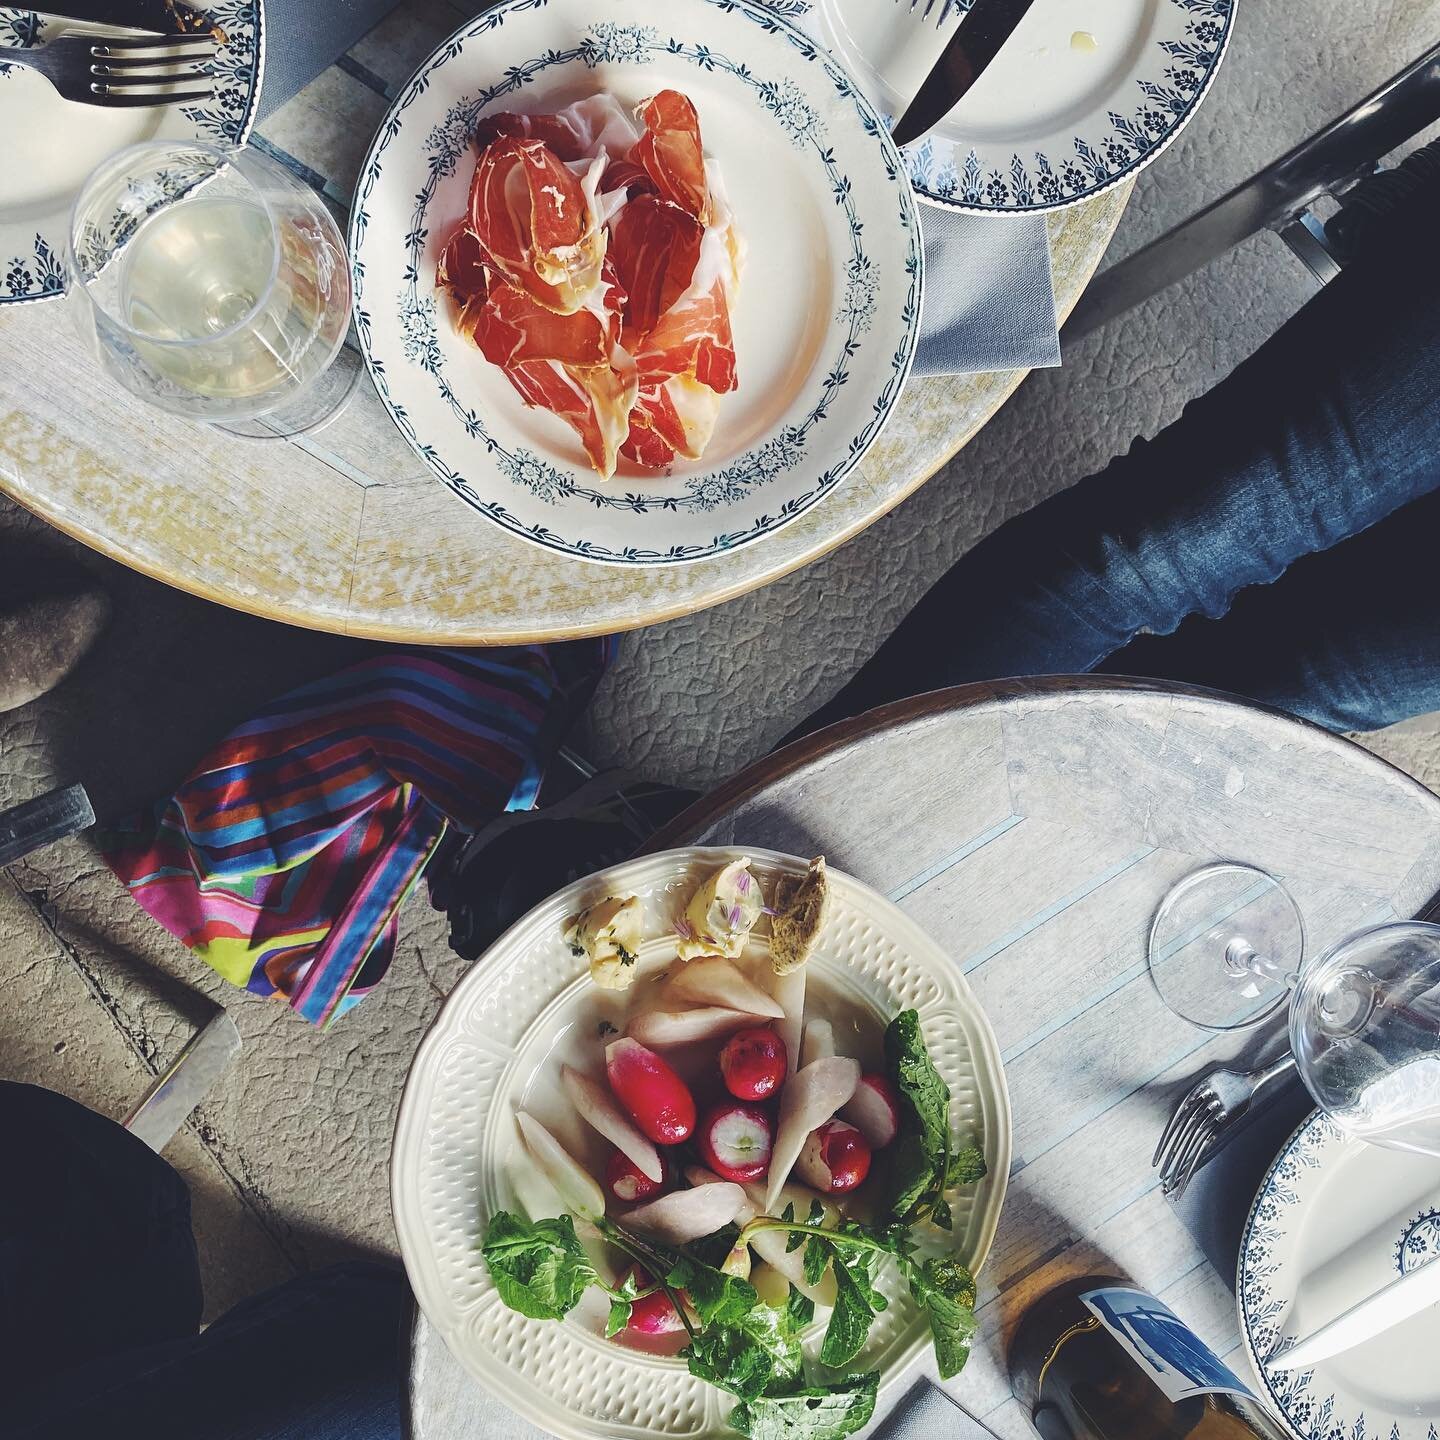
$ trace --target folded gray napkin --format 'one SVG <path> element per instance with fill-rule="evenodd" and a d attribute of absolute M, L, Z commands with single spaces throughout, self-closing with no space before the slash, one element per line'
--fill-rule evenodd
<path fill-rule="evenodd" d="M 961 214 L 922 204 L 920 210 L 926 262 L 922 331 L 914 369 L 920 375 L 957 374 L 1059 366 L 1060 356 L 1046 225 L 1042 216 L 1008 218 Z"/>
<path fill-rule="evenodd" d="M 264 18 L 266 33 L 265 56 L 259 115 L 261 121 L 333 63 L 396 6 L 399 0 L 265 0 Z"/>

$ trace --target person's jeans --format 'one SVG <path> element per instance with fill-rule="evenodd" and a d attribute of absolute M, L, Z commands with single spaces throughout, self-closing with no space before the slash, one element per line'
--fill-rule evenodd
<path fill-rule="evenodd" d="M 1271 704 L 1337 729 L 1371 730 L 1440 705 L 1440 494 L 1440 308 L 1440 272 L 1434 238 L 1440 195 L 1427 193 L 1375 235 L 1362 255 L 1259 350 L 1151 442 L 1141 441 L 1099 473 L 999 528 L 944 575 L 847 686 L 790 737 L 906 696 L 972 680 L 1096 670 L 1207 685 Z"/>
<path fill-rule="evenodd" d="M 0 1189 L 0 1430 L 6 1440 L 94 1440 L 99 1437 L 205 1440 L 401 1440 L 404 1389 L 402 1326 L 410 1293 L 400 1268 L 357 1262 L 306 1275 L 234 1308 L 200 1334 L 201 1290 L 186 1187 L 171 1167 L 121 1127 L 65 1098 L 31 1086 L 0 1081 L 0 1127 L 5 1153 Z"/>

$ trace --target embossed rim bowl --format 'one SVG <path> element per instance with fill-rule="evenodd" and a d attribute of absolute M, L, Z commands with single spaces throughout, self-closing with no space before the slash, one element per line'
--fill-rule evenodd
<path fill-rule="evenodd" d="M 1433 1440 L 1440 1425 L 1440 1369 L 1433 1360 L 1440 1346 L 1440 1309 L 1434 1308 L 1304 1371 L 1267 1374 L 1262 1362 L 1284 1344 L 1310 1333 L 1411 1268 L 1440 1261 L 1440 1159 L 1386 1149 L 1343 1135 L 1329 1118 L 1317 1110 L 1286 1141 L 1260 1185 L 1242 1237 L 1236 1284 L 1237 1309 L 1246 1352 L 1260 1383 L 1258 1392 L 1298 1440 L 1335 1436 L 1348 1440 Z"/>
<path fill-rule="evenodd" d="M 0 167 L 0 306 L 45 300 L 63 293 L 66 236 L 71 206 L 86 178 L 102 160 L 129 145 L 151 139 L 197 140 L 235 146 L 244 145 L 254 121 L 260 94 L 264 55 L 263 0 L 200 0 L 195 6 L 225 31 L 226 39 L 207 68 L 216 85 L 211 98 L 199 104 L 148 109 L 105 109 L 63 102 L 40 74 L 4 63 L 5 48 L 26 48 L 60 36 L 73 24 L 26 9 L 0 8 L 0 134 L 22 138 L 6 146 L 5 161 Z"/>
<path fill-rule="evenodd" d="M 692 1377 L 679 1360 L 621 1348 L 603 1339 L 603 1309 L 594 1317 L 578 1310 L 561 1323 L 530 1320 L 502 1306 L 478 1250 L 485 1223 L 495 1209 L 524 1207 L 524 1179 L 513 1111 L 523 1104 L 579 1154 L 596 1158 L 596 1144 L 558 1087 L 560 1062 L 591 1054 L 600 1020 L 621 1021 L 627 997 L 593 986 L 585 964 L 562 940 L 565 919 L 607 893 L 638 894 L 645 906 L 648 942 L 640 953 L 641 970 L 674 960 L 671 929 L 698 880 L 718 865 L 746 853 L 767 889 L 781 873 L 802 874 L 805 861 L 764 850 L 687 848 L 638 859 L 560 890 L 514 926 L 459 982 L 418 1050 L 405 1085 L 392 1153 L 391 1186 L 397 1235 L 412 1287 L 428 1319 L 463 1366 L 502 1402 L 565 1440 L 733 1436 L 724 1423 L 733 1400 Z M 978 1270 L 993 1240 L 1010 1167 L 1010 1113 L 996 1038 L 955 963 L 900 910 L 868 887 L 832 868 L 832 907 L 818 953 L 810 962 L 809 985 L 841 1015 L 870 1012 L 877 1027 L 907 1005 L 918 1009 L 928 1045 L 952 1093 L 952 1126 L 982 1145 L 990 1172 L 976 1188 L 956 1193 L 955 1247 Z M 880 1369 L 882 1397 L 929 1348 L 928 1330 L 909 1298 L 887 1274 L 881 1285 L 890 1299 L 855 1369 Z"/>
<path fill-rule="evenodd" d="M 946 209 L 985 214 L 1034 214 L 1076 204 L 1131 178 L 1159 155 L 1188 123 L 1213 83 L 1233 33 L 1235 0 L 1044 0 L 1032 7 L 987 71 L 940 125 L 902 152 L 911 181 L 922 198 Z M 957 22 L 923 23 L 902 3 L 881 4 L 878 0 L 768 0 L 780 13 L 794 17 L 832 50 L 890 122 L 915 93 Z"/>
<path fill-rule="evenodd" d="M 690 562 L 760 541 L 805 513 L 851 473 L 888 419 L 910 371 L 921 313 L 923 253 L 917 212 L 897 152 L 872 107 L 827 52 L 755 0 L 510 0 L 463 27 L 428 58 L 400 91 L 361 168 L 350 232 L 357 329 L 377 390 L 401 432 L 442 482 L 475 510 L 517 536 L 566 556 L 634 566 Z M 544 111 L 605 89 L 631 104 L 667 86 L 682 90 L 696 102 L 707 152 L 717 159 L 748 253 L 734 317 L 739 387 L 722 401 L 717 430 L 704 458 L 659 475 L 624 461 L 611 481 L 599 481 L 569 427 L 550 413 L 526 407 L 501 373 L 455 331 L 433 285 L 436 257 L 466 204 L 474 123 L 482 114 L 506 109 Z"/>

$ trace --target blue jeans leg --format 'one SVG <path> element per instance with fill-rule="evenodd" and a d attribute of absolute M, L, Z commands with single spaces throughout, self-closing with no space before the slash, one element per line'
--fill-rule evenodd
<path fill-rule="evenodd" d="M 1273 585 L 1295 561 L 1337 545 L 1440 486 L 1440 267 L 1434 263 L 1433 224 L 1440 196 L 1428 195 L 1249 359 L 1149 443 L 1143 440 L 1101 472 L 1004 525 L 963 558 L 939 581 L 837 698 L 797 729 L 798 734 L 901 697 L 954 684 L 1007 676 L 1085 672 L 1099 666 L 1143 631 L 1169 636 L 1190 616 L 1221 617 L 1245 588 Z M 1307 712 L 1330 723 L 1370 725 L 1429 707 L 1432 689 L 1410 690 L 1412 669 L 1371 666 L 1365 681 L 1337 697 L 1313 696 Z M 1271 638 L 1310 647 L 1320 671 L 1333 671 L 1346 654 L 1337 634 L 1314 634 L 1306 598 L 1280 581 L 1272 598 Z M 1346 571 L 1347 608 L 1334 618 L 1347 624 L 1392 582 L 1392 566 L 1373 548 L 1348 553 L 1371 568 Z M 1251 690 L 1263 664 L 1213 672 L 1210 683 L 1261 699 L 1280 698 Z M 1440 604 L 1428 597 L 1420 612 L 1404 617 L 1407 635 L 1437 626 Z M 1256 662 L 1258 642 L 1226 621 L 1229 653 Z M 1162 648 L 1148 645 L 1131 658 L 1158 661 Z"/>

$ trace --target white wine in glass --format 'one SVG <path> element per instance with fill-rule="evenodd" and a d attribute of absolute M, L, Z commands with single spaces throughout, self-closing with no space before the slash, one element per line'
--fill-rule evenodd
<path fill-rule="evenodd" d="M 112 155 L 91 175 L 76 202 L 70 232 L 69 256 L 76 319 L 106 369 L 132 392 L 165 409 L 250 434 L 285 434 L 313 428 L 334 413 L 353 385 L 359 364 L 336 366 L 350 318 L 350 287 L 342 240 L 323 202 L 279 165 L 253 150 L 233 151 L 196 142 L 150 142 Z"/>

